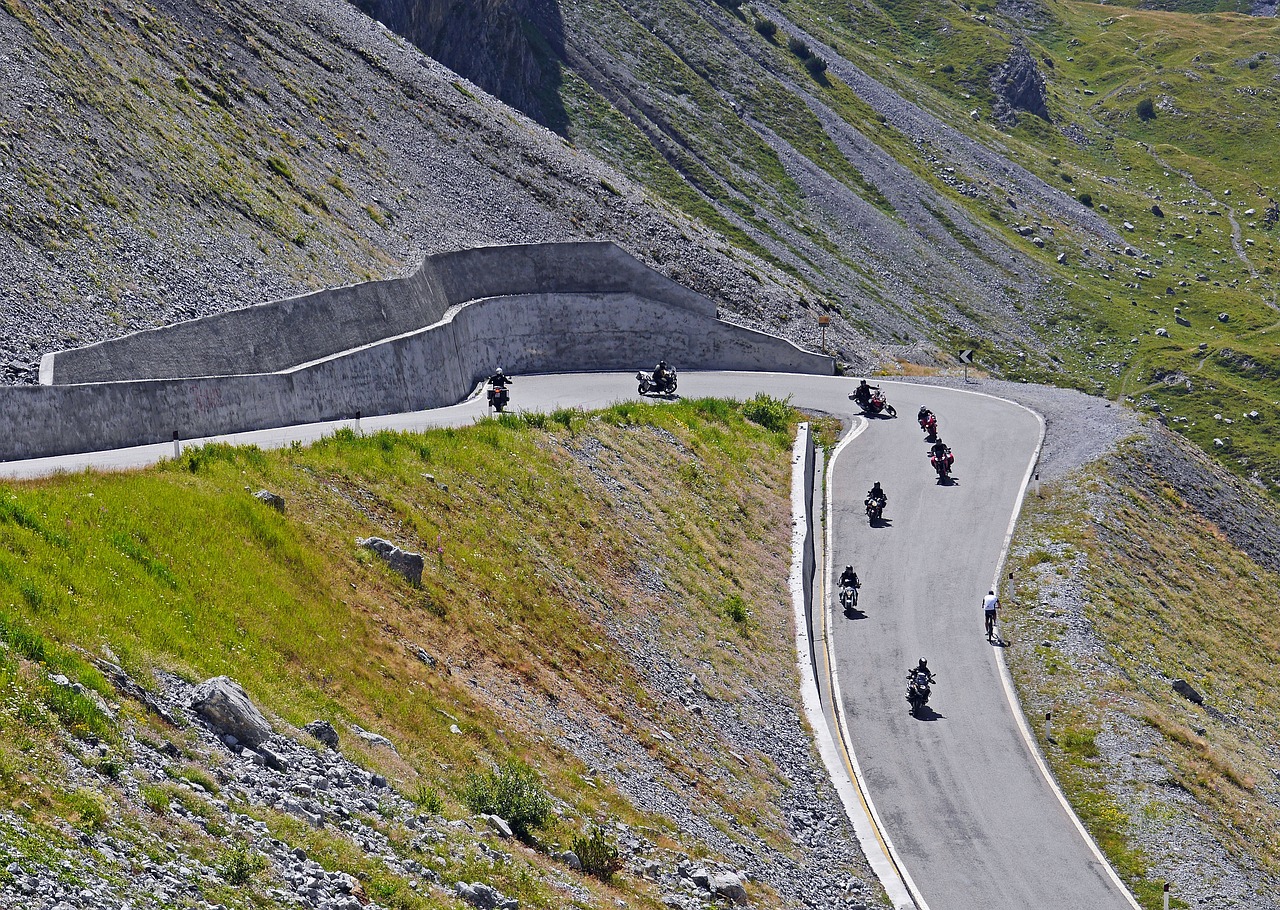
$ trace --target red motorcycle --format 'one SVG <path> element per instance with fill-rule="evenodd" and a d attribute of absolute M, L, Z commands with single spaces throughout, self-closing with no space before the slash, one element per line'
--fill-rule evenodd
<path fill-rule="evenodd" d="M 937 419 L 935 414 L 930 411 L 925 417 L 919 418 L 918 422 L 926 437 L 931 439 L 937 436 Z"/>
<path fill-rule="evenodd" d="M 872 392 L 870 398 L 864 401 L 859 401 L 859 405 L 865 413 L 876 415 L 883 413 L 887 413 L 890 417 L 896 417 L 896 409 L 888 403 L 886 398 L 882 391 L 877 389 Z"/>
<path fill-rule="evenodd" d="M 947 482 L 950 478 L 951 468 L 954 462 L 954 456 L 948 447 L 943 455 L 940 456 L 935 454 L 930 454 L 930 462 L 937 474 L 939 482 Z"/>

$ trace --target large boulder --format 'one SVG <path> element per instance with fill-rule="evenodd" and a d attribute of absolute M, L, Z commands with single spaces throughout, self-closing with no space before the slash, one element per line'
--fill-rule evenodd
<path fill-rule="evenodd" d="M 420 585 L 425 562 L 421 554 L 409 552 L 382 538 L 371 537 L 357 539 L 357 545 L 373 552 L 387 562 L 390 567 L 415 585 Z"/>
<path fill-rule="evenodd" d="M 1014 46 L 1008 59 L 991 78 L 991 86 L 995 96 L 993 104 L 993 116 L 1005 126 L 1014 126 L 1017 121 L 1016 112 L 1024 111 L 1051 122 L 1047 101 L 1044 79 L 1038 68 L 1035 60 L 1025 46 L 1019 44 Z"/>
<path fill-rule="evenodd" d="M 709 889 L 713 894 L 739 904 L 744 904 L 748 902 L 748 895 L 739 876 L 731 872 L 719 872 L 710 876 L 709 883 Z"/>
<path fill-rule="evenodd" d="M 207 721 L 212 727 L 221 733 L 230 735 L 243 744 L 251 748 L 257 748 L 273 734 L 272 726 L 251 701 L 245 691 L 233 680 L 223 675 L 205 681 L 193 690 L 189 704 L 192 710 Z"/>

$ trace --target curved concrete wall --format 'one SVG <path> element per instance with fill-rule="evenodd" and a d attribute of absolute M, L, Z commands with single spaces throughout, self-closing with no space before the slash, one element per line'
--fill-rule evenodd
<path fill-rule="evenodd" d="M 47 385 L 275 372 L 437 323 L 450 307 L 481 298 L 547 293 L 630 293 L 706 316 L 715 316 L 715 303 L 654 271 L 611 242 L 590 242 L 484 247 L 426 257 L 411 276 L 321 291 L 143 332 L 81 348 L 46 355 L 42 363 L 41 382 Z"/>
<path fill-rule="evenodd" d="M 436 324 L 278 372 L 269 373 L 51 386 L 0 388 L 0 461 L 164 442 L 177 430 L 183 439 L 346 417 L 413 410 L 452 404 L 466 396 L 478 380 L 499 364 L 511 372 L 626 370 L 646 367 L 664 356 L 681 369 L 755 369 L 833 374 L 832 358 L 802 351 L 784 339 L 720 322 L 707 310 L 631 293 L 548 294 L 493 297 L 453 308 Z"/>

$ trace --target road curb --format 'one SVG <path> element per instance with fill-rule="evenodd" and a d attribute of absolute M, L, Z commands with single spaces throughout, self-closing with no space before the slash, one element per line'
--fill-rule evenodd
<path fill-rule="evenodd" d="M 867 795 L 856 760 L 833 735 L 824 712 L 816 676 L 817 672 L 814 645 L 810 630 L 815 575 L 823 584 L 824 622 L 825 626 L 825 594 L 829 555 L 820 574 L 814 562 L 813 503 L 814 487 L 814 447 L 810 425 L 803 423 L 798 426 L 792 456 L 792 561 L 789 581 L 795 618 L 795 640 L 803 709 L 813 732 L 815 744 L 871 868 L 897 910 L 928 910 L 888 841 Z M 843 439 L 829 460 L 828 470 L 841 449 L 859 435 L 867 425 L 864 421 Z M 839 692 L 834 670 L 831 666 L 831 692 Z"/>

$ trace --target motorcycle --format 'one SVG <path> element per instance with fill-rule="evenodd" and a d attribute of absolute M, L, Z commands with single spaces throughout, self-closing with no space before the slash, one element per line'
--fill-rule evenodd
<path fill-rule="evenodd" d="M 873 391 L 869 399 L 865 401 L 858 402 L 864 413 L 875 415 L 886 413 L 892 417 L 896 417 L 896 409 L 888 403 L 886 398 L 882 391 L 877 389 Z"/>
<path fill-rule="evenodd" d="M 870 525 L 874 525 L 881 520 L 886 502 L 868 497 L 864 502 L 865 509 Z"/>
<path fill-rule="evenodd" d="M 937 420 L 936 415 L 931 412 L 925 418 L 918 420 L 919 424 L 927 439 L 932 439 L 936 437 L 937 433 Z"/>
<path fill-rule="evenodd" d="M 942 457 L 931 455 L 930 462 L 937 474 L 939 482 L 947 482 L 950 478 L 951 468 L 954 462 L 954 456 L 949 448 Z"/>
<path fill-rule="evenodd" d="M 858 598 L 857 591 L 857 587 L 851 584 L 842 585 L 839 595 L 840 602 L 845 613 L 851 612 L 852 608 L 856 607 Z"/>
<path fill-rule="evenodd" d="M 500 414 L 506 408 L 509 402 L 509 391 L 506 385 L 495 385 L 487 390 L 487 394 L 488 406 Z"/>
<path fill-rule="evenodd" d="M 910 705 L 910 714 L 918 717 L 920 712 L 928 702 L 931 692 L 931 682 L 935 681 L 931 674 L 924 670 L 914 669 L 907 674 L 908 685 L 906 697 Z"/>
<path fill-rule="evenodd" d="M 665 395 L 673 394 L 676 390 L 677 384 L 676 370 L 668 369 L 661 381 L 655 381 L 653 372 L 639 371 L 636 375 L 639 394 L 644 395 L 650 394 Z"/>

